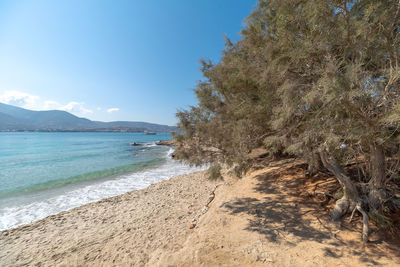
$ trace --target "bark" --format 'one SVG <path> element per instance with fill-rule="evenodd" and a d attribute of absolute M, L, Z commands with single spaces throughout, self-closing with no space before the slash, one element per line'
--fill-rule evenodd
<path fill-rule="evenodd" d="M 369 205 L 371 210 L 378 210 L 382 205 L 386 196 L 386 190 L 384 189 L 385 185 L 386 176 L 385 159 L 384 151 L 382 146 L 374 143 L 370 144 L 370 158 L 371 174 L 371 178 L 368 185 L 369 189 L 368 199 Z"/>
<path fill-rule="evenodd" d="M 328 157 L 328 153 L 325 151 L 321 152 L 320 153 L 321 160 L 325 168 L 326 168 L 335 175 L 342 187 L 343 188 L 344 198 L 355 201 L 358 201 L 359 197 L 357 189 L 354 184 L 351 180 L 344 172 L 340 166 L 335 159 Z"/>
<path fill-rule="evenodd" d="M 333 210 L 332 212 L 332 216 L 331 217 L 333 221 L 337 221 L 345 214 L 350 210 L 351 210 L 350 205 L 354 206 L 354 202 L 345 197 L 340 198 L 342 199 L 337 200 Z"/>
<path fill-rule="evenodd" d="M 368 241 L 369 221 L 368 215 L 362 207 L 362 202 L 355 185 L 347 175 L 345 174 L 340 166 L 334 158 L 328 156 L 328 154 L 325 150 L 320 153 L 321 160 L 325 168 L 326 168 L 335 175 L 341 185 L 343 189 L 344 194 L 342 198 L 337 201 L 332 214 L 332 220 L 337 220 L 341 218 L 345 213 L 352 211 L 352 218 L 353 216 L 355 208 L 362 214 L 363 218 L 363 227 L 362 238 L 364 243 Z"/>
<path fill-rule="evenodd" d="M 385 157 L 383 149 L 384 148 L 380 145 L 376 144 L 372 144 L 370 145 L 371 153 L 370 157 L 371 163 L 371 173 L 372 177 L 370 181 L 370 184 L 375 186 L 378 187 L 382 187 L 384 186 L 385 178 Z"/>
<path fill-rule="evenodd" d="M 357 210 L 362 214 L 363 218 L 363 224 L 362 239 L 364 243 L 368 242 L 369 223 L 369 219 L 368 215 L 363 209 L 361 205 L 361 202 L 358 202 L 356 206 Z"/>

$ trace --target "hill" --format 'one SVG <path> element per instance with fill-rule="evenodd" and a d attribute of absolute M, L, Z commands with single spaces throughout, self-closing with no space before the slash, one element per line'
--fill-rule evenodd
<path fill-rule="evenodd" d="M 136 122 L 124 121 L 108 122 L 92 121 L 88 119 L 78 117 L 65 111 L 56 110 L 42 111 L 33 111 L 2 103 L 0 103 L 0 131 L 91 131 L 118 132 L 122 131 L 135 132 L 151 131 L 152 132 L 166 132 L 178 130 L 175 127 L 144 122 Z"/>

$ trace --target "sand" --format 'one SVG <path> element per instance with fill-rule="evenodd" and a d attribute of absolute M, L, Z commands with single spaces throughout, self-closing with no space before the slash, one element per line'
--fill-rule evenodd
<path fill-rule="evenodd" d="M 323 180 L 314 180 L 307 178 L 305 170 L 300 167 L 304 164 L 293 159 L 289 159 L 271 163 L 241 179 L 227 179 L 226 184 L 216 189 L 215 198 L 209 210 L 200 220 L 193 232 L 187 239 L 181 250 L 174 253 L 163 250 L 149 262 L 149 266 L 381 266 L 400 266 L 400 252 L 398 244 L 394 246 L 378 239 L 373 234 L 370 238 L 371 243 L 364 248 L 361 239 L 361 224 L 360 216 L 354 219 L 352 227 L 345 223 L 340 227 L 330 222 L 330 210 L 323 211 L 322 203 L 310 197 L 318 186 L 322 187 L 321 183 L 337 184 L 334 179 Z M 325 184 L 324 189 L 329 188 L 330 184 Z"/>
<path fill-rule="evenodd" d="M 0 232 L 0 266 L 212 266 L 400 266 L 398 248 L 371 235 L 370 243 L 364 248 L 360 240 L 360 219 L 356 215 L 351 227 L 345 224 L 341 227 L 329 223 L 329 210 L 324 211 L 321 202 L 310 196 L 315 195 L 310 189 L 319 187 L 321 181 L 307 179 L 298 161 L 291 159 L 266 164 L 240 180 L 226 175 L 224 181 L 211 182 L 206 180 L 204 172 L 185 175 L 155 184 L 146 189 L 129 193 L 79 207 L 12 230 Z M 198 218 L 193 229 L 193 218 Z"/>
<path fill-rule="evenodd" d="M 0 266 L 124 266 L 128 265 L 141 266 L 145 265 L 156 249 L 162 248 L 167 250 L 174 251 L 180 248 L 191 231 L 188 227 L 196 213 L 205 205 L 214 184 L 205 180 L 203 172 L 181 176 L 152 185 L 145 189 L 132 192 L 93 203 L 51 216 L 30 224 L 6 231 L 0 232 Z"/>

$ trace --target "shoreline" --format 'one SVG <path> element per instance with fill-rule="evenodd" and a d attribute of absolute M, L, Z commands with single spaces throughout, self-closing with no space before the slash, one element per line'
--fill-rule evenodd
<path fill-rule="evenodd" d="M 182 176 L 189 176 L 204 175 L 205 170 L 199 170 L 201 171 L 196 171 L 189 173 L 184 174 L 175 176 L 170 178 L 153 183 L 144 188 L 136 189 L 123 193 L 113 196 L 107 197 L 91 202 L 86 203 L 78 206 L 77 207 L 73 207 L 67 210 L 63 210 L 57 213 L 48 215 L 48 216 L 32 221 L 27 223 L 21 224 L 11 228 L 0 230 L 0 234 L 3 232 L 12 232 L 17 231 L 21 228 L 29 227 L 31 225 L 38 223 L 43 220 L 49 220 L 55 217 L 73 212 L 76 209 L 80 209 L 80 208 L 84 209 L 92 205 L 96 205 L 97 203 L 108 202 L 112 202 L 114 198 L 121 198 L 125 195 L 130 195 L 138 192 L 146 191 L 149 187 L 165 182 L 175 179 L 179 179 Z"/>
<path fill-rule="evenodd" d="M 151 185 L 144 189 L 132 191 L 113 197 L 107 198 L 52 215 L 37 221 L 6 230 L 0 231 L 0 266 L 45 264 L 50 265 L 68 264 L 103 265 L 107 262 L 111 265 L 115 258 L 123 257 L 113 250 L 117 247 L 123 250 L 128 241 L 133 246 L 119 262 L 133 262 L 140 265 L 147 263 L 150 251 L 148 247 L 178 247 L 180 242 L 183 242 L 190 230 L 188 226 L 194 215 L 204 204 L 210 191 L 214 185 L 205 179 L 204 170 L 171 178 Z M 101 251 L 93 250 L 94 243 L 98 247 Z M 122 243 L 119 238 L 127 238 Z M 176 232 L 177 227 L 182 231 Z"/>
<path fill-rule="evenodd" d="M 302 163 L 293 158 L 269 163 L 240 179 L 234 178 L 224 173 L 224 181 L 208 181 L 206 170 L 174 177 L 151 185 L 145 188 L 84 205 L 23 226 L 0 232 L 0 266 L 22 266 L 26 265 L 65 266 L 211 266 L 354 266 L 376 265 L 395 266 L 400 265 L 400 257 L 396 246 L 382 241 L 379 236 L 371 235 L 371 242 L 364 248 L 360 239 L 359 227 L 351 231 L 349 227 L 339 228 L 329 222 L 329 212 L 321 208 L 321 202 L 310 197 L 315 187 L 321 180 L 307 179 L 306 172 L 302 167 Z M 301 192 L 294 189 L 297 183 L 301 184 Z M 359 224 L 358 214 L 352 224 Z M 323 178 L 328 184 L 336 181 Z"/>
<path fill-rule="evenodd" d="M 166 151 L 165 161 L 162 164 L 137 171 L 129 172 L 122 174 L 92 181 L 84 181 L 66 186 L 49 190 L 30 193 L 29 195 L 25 195 L 5 198 L 1 207 L 2 209 L 0 231 L 16 228 L 21 225 L 32 223 L 43 218 L 87 204 L 99 201 L 107 198 L 117 196 L 129 192 L 143 189 L 155 183 L 181 175 L 199 171 L 203 168 L 194 168 L 175 161 L 170 158 L 171 148 Z"/>

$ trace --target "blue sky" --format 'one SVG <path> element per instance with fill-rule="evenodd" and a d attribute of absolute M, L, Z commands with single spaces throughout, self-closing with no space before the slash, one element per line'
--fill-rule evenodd
<path fill-rule="evenodd" d="M 224 46 L 224 33 L 233 40 L 239 40 L 238 32 L 243 28 L 244 21 L 256 4 L 256 0 L 239 0 L 235 1 L 223 0 L 125 0 L 106 1 L 98 0 L 34 0 L 28 1 L 18 0 L 0 1 L 0 102 L 7 103 L 35 110 L 60 109 L 68 111 L 76 115 L 96 120 L 108 121 L 123 120 L 152 122 L 172 125 L 176 123 L 175 112 L 179 109 L 186 108 L 197 103 L 192 90 L 201 78 L 199 62 L 200 58 L 209 58 L 215 61 L 219 59 Z"/>

